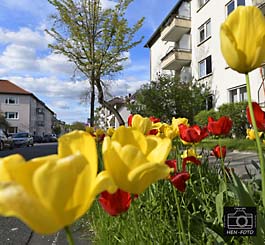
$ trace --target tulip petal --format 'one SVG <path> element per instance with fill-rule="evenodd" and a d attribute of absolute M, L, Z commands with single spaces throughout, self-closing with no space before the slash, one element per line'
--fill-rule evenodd
<path fill-rule="evenodd" d="M 141 165 L 142 163 L 147 161 L 147 160 L 143 153 L 137 148 L 131 145 L 125 145 L 119 152 L 117 148 L 116 151 L 119 155 L 125 165 L 127 165 L 129 169 L 132 169 L 137 167 Z"/>
<path fill-rule="evenodd" d="M 45 209 L 42 205 L 38 200 L 31 196 L 20 186 L 14 183 L 0 183 L 0 214 L 6 216 L 14 216 L 20 219 L 33 229 L 35 231 L 42 234 L 48 234 L 53 233 L 62 228 L 62 225 L 56 219 L 56 215 L 52 211 Z"/>
<path fill-rule="evenodd" d="M 59 138 L 59 143 L 58 152 L 59 158 L 63 158 L 76 153 L 79 152 L 86 158 L 88 162 L 92 163 L 94 163 L 90 165 L 91 167 L 92 174 L 96 175 L 97 173 L 97 160 L 98 162 L 97 155 L 97 151 L 95 141 L 93 137 L 88 133 L 83 131 L 78 131 L 76 130 L 63 136 Z"/>
<path fill-rule="evenodd" d="M 169 153 L 171 149 L 171 140 L 167 138 L 161 139 L 155 136 L 147 136 L 148 146 L 152 148 L 147 157 L 148 160 L 152 162 L 164 163 L 166 160 Z M 156 145 L 155 147 L 153 146 Z"/>
<path fill-rule="evenodd" d="M 86 159 L 81 155 L 75 155 L 66 157 L 57 161 L 51 161 L 40 167 L 36 172 L 33 179 L 33 183 L 39 198 L 46 208 L 52 210 L 62 219 L 68 219 L 66 220 L 61 220 L 62 223 L 67 223 L 69 219 L 73 219 L 73 217 L 69 217 L 66 215 L 64 215 L 68 208 L 67 206 L 68 202 L 74 203 L 72 199 L 75 187 L 75 186 L 79 176 L 87 165 Z M 82 193 L 83 196 L 89 194 L 89 190 L 87 191 L 88 186 L 83 186 Z M 48 186 L 47 184 L 47 180 L 49 180 Z M 47 186 L 49 187 L 47 190 Z"/>
<path fill-rule="evenodd" d="M 128 175 L 128 180 L 132 183 L 131 186 L 134 187 L 129 190 L 124 190 L 126 191 L 135 194 L 140 194 L 151 184 L 156 181 L 160 179 L 164 179 L 168 177 L 170 172 L 170 168 L 165 164 L 147 162 L 143 164 L 139 167 L 132 170 Z"/>
<path fill-rule="evenodd" d="M 125 128 L 124 126 L 120 126 L 115 132 L 112 137 L 112 141 L 118 141 L 121 146 L 128 145 L 132 145 L 138 147 L 145 153 L 147 149 L 147 144 L 145 138 L 145 136 L 140 132 L 131 128 Z"/>
<path fill-rule="evenodd" d="M 25 163 L 25 159 L 20 155 L 19 154 L 16 154 L 0 159 L 0 181 L 10 181 L 14 180 L 14 176 L 12 172 L 12 169 L 14 169 L 17 173 L 16 168 L 16 167 L 20 165 L 21 163 Z"/>
<path fill-rule="evenodd" d="M 92 192 L 92 196 L 95 196 L 104 191 L 108 191 L 108 193 L 115 193 L 117 190 L 118 189 L 110 175 L 107 171 L 103 171 L 98 174 L 96 179 L 94 185 Z"/>
<path fill-rule="evenodd" d="M 265 19 L 261 11 L 257 7 L 253 6 L 240 6 L 230 14 L 226 20 L 221 26 L 220 34 L 221 42 L 221 47 L 222 53 L 228 65 L 233 69 L 241 73 L 247 73 L 261 66 L 261 65 L 265 60 Z"/>

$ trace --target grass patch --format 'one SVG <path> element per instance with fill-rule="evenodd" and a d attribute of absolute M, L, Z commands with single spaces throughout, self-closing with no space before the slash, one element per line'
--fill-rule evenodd
<path fill-rule="evenodd" d="M 206 138 L 208 139 L 204 139 L 199 145 L 199 147 L 208 148 L 206 149 L 211 149 L 215 146 L 219 144 L 223 145 L 221 146 L 226 146 L 229 151 L 235 150 L 242 151 L 257 151 L 256 141 L 254 141 L 246 139 L 236 139 L 226 138 L 218 139 L 214 139 Z M 265 146 L 263 143 L 262 147 L 265 151 Z"/>

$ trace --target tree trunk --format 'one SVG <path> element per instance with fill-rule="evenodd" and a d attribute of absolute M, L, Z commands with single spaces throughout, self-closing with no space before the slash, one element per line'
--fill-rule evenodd
<path fill-rule="evenodd" d="M 102 80 L 98 79 L 96 80 L 96 84 L 98 92 L 98 100 L 101 105 L 106 108 L 116 117 L 118 121 L 120 126 L 123 125 L 125 125 L 125 123 L 123 119 L 119 113 L 111 104 L 104 100 L 104 93 L 101 85 L 101 81 Z"/>
<path fill-rule="evenodd" d="M 94 125 L 94 112 L 95 96 L 95 88 L 94 81 L 91 81 L 91 88 L 90 103 L 90 126 L 93 127 Z"/>

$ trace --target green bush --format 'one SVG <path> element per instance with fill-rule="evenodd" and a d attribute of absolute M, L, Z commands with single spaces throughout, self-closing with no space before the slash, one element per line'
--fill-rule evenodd
<path fill-rule="evenodd" d="M 213 117 L 216 121 L 219 117 L 219 113 L 213 109 L 209 110 L 204 110 L 199 112 L 194 118 L 195 123 L 202 127 L 203 126 L 207 125 L 208 123 L 208 117 Z"/>
<path fill-rule="evenodd" d="M 247 102 L 240 102 L 238 103 L 232 103 L 224 104 L 218 108 L 220 116 L 228 116 L 232 119 L 233 123 L 232 131 L 231 131 L 234 136 L 238 138 L 245 138 L 246 134 L 246 130 L 248 123 L 246 115 L 246 112 Z"/>

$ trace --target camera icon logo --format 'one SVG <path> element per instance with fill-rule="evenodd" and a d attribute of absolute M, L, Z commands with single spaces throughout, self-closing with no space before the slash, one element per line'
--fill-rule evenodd
<path fill-rule="evenodd" d="M 256 215 L 256 207 L 224 207 L 224 234 L 226 235 L 239 236 L 252 236 L 256 235 L 256 226 L 257 222 Z"/>
<path fill-rule="evenodd" d="M 241 228 L 248 229 L 252 229 L 253 227 L 253 214 L 251 213 L 247 213 L 243 210 L 239 210 L 241 209 L 235 211 L 237 212 L 234 213 L 228 213 L 227 216 L 227 225 L 229 229 L 243 229 Z"/>

